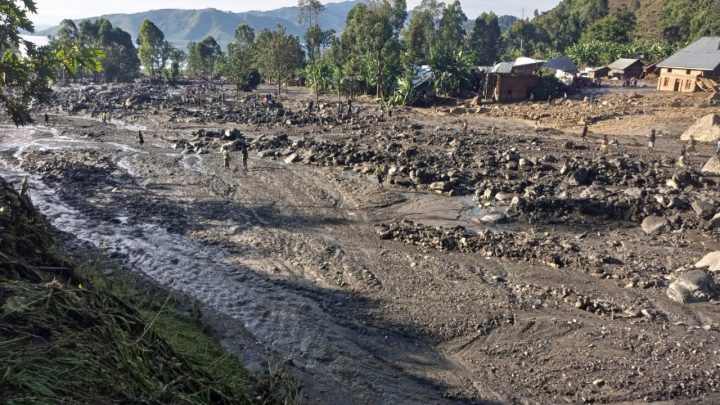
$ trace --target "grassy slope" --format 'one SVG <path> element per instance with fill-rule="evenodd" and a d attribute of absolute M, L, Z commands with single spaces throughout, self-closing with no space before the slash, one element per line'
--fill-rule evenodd
<path fill-rule="evenodd" d="M 44 221 L 27 199 L 19 195 L 0 177 L 0 389 L 4 403 L 111 403 L 138 401 L 153 403 L 230 403 L 275 402 L 268 396 L 256 396 L 249 388 L 251 380 L 239 360 L 226 354 L 216 342 L 176 310 L 169 299 L 158 299 L 146 291 L 134 288 L 124 279 L 89 279 L 89 275 L 98 273 L 76 269 L 56 252 L 52 238 Z"/>

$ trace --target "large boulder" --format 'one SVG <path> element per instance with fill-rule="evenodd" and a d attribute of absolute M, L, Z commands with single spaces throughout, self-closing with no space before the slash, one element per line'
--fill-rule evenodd
<path fill-rule="evenodd" d="M 645 218 L 642 223 L 641 226 L 643 230 L 646 234 L 655 235 L 659 234 L 667 230 L 670 226 L 670 222 L 666 218 L 654 215 L 652 215 Z"/>
<path fill-rule="evenodd" d="M 704 302 L 716 297 L 717 289 L 714 279 L 709 274 L 702 270 L 694 270 L 682 275 L 668 287 L 667 293 L 668 297 L 677 302 L 681 303 Z"/>
<path fill-rule="evenodd" d="M 651 215 L 644 219 L 641 225 L 643 230 L 646 234 L 651 235 L 656 235 L 665 231 L 670 227 L 670 221 L 667 220 L 667 218 L 660 217 L 656 215 Z"/>
<path fill-rule="evenodd" d="M 720 271 L 720 251 L 716 251 L 708 254 L 702 259 L 695 264 L 695 268 L 706 268 L 711 271 L 715 272 Z"/>
<path fill-rule="evenodd" d="M 576 186 L 589 184 L 590 177 L 590 173 L 588 169 L 584 168 L 580 168 L 571 174 L 568 178 L 568 183 L 573 186 Z"/>
<path fill-rule="evenodd" d="M 698 217 L 706 220 L 712 218 L 716 211 L 714 204 L 710 203 L 706 201 L 698 200 L 694 200 L 691 206 Z"/>
<path fill-rule="evenodd" d="M 291 154 L 285 158 L 284 162 L 287 164 L 291 164 L 297 162 L 301 160 L 301 158 L 298 153 L 293 153 Z"/>
<path fill-rule="evenodd" d="M 717 157 L 711 157 L 702 168 L 702 173 L 714 175 L 720 175 L 720 159 L 719 161 Z"/>
<path fill-rule="evenodd" d="M 680 140 L 689 140 L 690 136 L 693 136 L 695 140 L 705 142 L 715 142 L 720 140 L 720 115 L 714 113 L 705 116 L 701 118 L 684 133 L 683 133 Z"/>

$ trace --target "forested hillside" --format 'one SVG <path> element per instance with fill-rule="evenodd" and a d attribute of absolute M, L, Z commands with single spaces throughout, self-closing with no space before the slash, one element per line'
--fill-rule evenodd
<path fill-rule="evenodd" d="M 544 13 L 538 13 L 529 21 L 517 21 L 503 36 L 505 58 L 523 55 L 532 55 L 547 57 L 560 53 L 567 53 L 580 64 L 604 64 L 619 56 L 638 57 L 648 62 L 655 62 L 679 47 L 704 36 L 720 34 L 720 0 L 562 0 L 558 6 Z"/>

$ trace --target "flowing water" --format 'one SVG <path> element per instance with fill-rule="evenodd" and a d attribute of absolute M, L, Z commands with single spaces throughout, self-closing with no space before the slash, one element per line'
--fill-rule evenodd
<path fill-rule="evenodd" d="M 418 358 L 432 357 L 432 351 L 403 340 L 389 342 L 382 331 L 360 331 L 338 324 L 331 312 L 321 307 L 316 301 L 286 284 L 271 280 L 261 272 L 243 265 L 230 264 L 223 249 L 169 231 L 160 226 L 126 214 L 120 209 L 114 218 L 101 218 L 85 213 L 62 200 L 58 191 L 37 176 L 30 176 L 30 196 L 36 205 L 55 227 L 103 250 L 111 257 L 117 258 L 124 267 L 144 275 L 163 287 L 183 293 L 241 326 L 264 348 L 290 361 L 309 398 L 321 402 L 365 403 L 434 403 L 445 402 L 439 390 L 400 370 L 394 363 L 402 353 L 410 352 Z M 6 126 L 0 136 L 0 175 L 17 185 L 25 174 L 19 167 L 28 152 L 64 149 L 99 150 L 113 156 L 117 164 L 130 176 L 136 176 L 135 162 L 141 151 L 123 144 L 72 139 L 48 128 L 32 126 L 18 129 Z M 203 162 L 200 156 L 177 157 L 186 170 L 203 172 Z"/>

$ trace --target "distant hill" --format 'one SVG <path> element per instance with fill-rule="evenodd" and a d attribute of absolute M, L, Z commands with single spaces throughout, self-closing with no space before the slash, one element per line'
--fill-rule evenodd
<path fill-rule="evenodd" d="M 199 10 L 164 9 L 130 14 L 112 14 L 88 18 L 92 20 L 102 17 L 110 21 L 113 25 L 126 31 L 136 38 L 142 23 L 146 18 L 152 21 L 165 33 L 166 38 L 176 46 L 184 47 L 188 42 L 199 41 L 208 36 L 212 36 L 223 46 L 233 41 L 235 28 L 242 24 L 248 24 L 257 31 L 267 28 L 272 30 L 278 25 L 284 26 L 289 34 L 302 35 L 306 28 L 298 23 L 298 7 L 286 7 L 270 11 L 252 11 L 240 13 L 226 12 L 211 8 Z M 322 17 L 321 24 L 324 30 L 333 29 L 339 32 L 344 28 L 346 16 L 352 8 L 367 0 L 352 0 L 344 2 L 326 4 L 326 11 Z M 56 26 L 42 31 L 38 31 L 37 35 L 56 35 L 59 26 Z"/>

